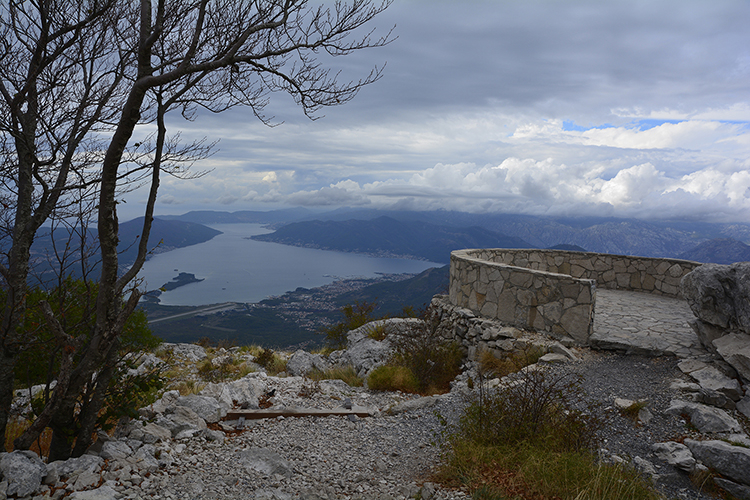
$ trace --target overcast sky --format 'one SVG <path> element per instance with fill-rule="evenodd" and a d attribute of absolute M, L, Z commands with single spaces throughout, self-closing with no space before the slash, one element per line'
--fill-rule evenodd
<path fill-rule="evenodd" d="M 750 222 L 750 1 L 668 1 L 398 0 L 372 24 L 383 34 L 394 25 L 397 39 L 388 46 L 337 59 L 347 75 L 364 76 L 371 67 L 387 63 L 383 78 L 345 105 L 324 110 L 319 121 L 309 121 L 283 94 L 273 98 L 266 112 L 284 123 L 269 129 L 244 109 L 171 124 L 188 138 L 205 136 L 219 141 L 216 154 L 195 168 L 211 170 L 199 180 L 164 180 L 156 213 L 175 214 L 197 209 L 228 210 L 268 210 L 298 205 L 318 209 L 352 206 L 567 215 L 604 215 Z M 138 215 L 144 194 L 129 194 L 122 218 Z"/>

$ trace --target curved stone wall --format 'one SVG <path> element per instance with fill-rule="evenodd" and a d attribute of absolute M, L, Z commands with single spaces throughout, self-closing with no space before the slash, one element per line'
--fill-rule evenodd
<path fill-rule="evenodd" d="M 593 331 L 593 325 L 596 287 L 631 290 L 680 297 L 680 279 L 701 264 L 695 262 L 673 259 L 657 259 L 594 253 L 552 250 L 473 249 L 452 251 L 450 273 L 450 302 L 456 306 L 466 308 L 477 314 L 515 327 L 548 332 L 557 337 L 568 337 L 584 345 Z"/>

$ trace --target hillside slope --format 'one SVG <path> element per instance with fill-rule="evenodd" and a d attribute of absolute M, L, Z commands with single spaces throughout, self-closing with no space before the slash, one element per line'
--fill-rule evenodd
<path fill-rule="evenodd" d="M 436 225 L 417 221 L 399 221 L 390 217 L 382 216 L 372 220 L 321 221 L 319 220 L 289 224 L 280 228 L 273 233 L 253 236 L 255 240 L 330 250 L 417 258 L 445 264 L 449 262 L 451 251 L 464 248 L 534 248 L 531 244 L 519 238 L 512 237 L 477 226 L 462 228 Z"/>

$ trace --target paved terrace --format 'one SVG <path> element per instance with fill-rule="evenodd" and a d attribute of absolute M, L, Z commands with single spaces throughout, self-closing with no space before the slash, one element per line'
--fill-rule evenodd
<path fill-rule="evenodd" d="M 682 358 L 702 355 L 707 353 L 688 323 L 694 316 L 685 300 L 638 292 L 602 289 L 598 288 L 596 294 L 593 335 L 589 339 L 592 346 L 600 348 L 623 350 L 633 353 L 649 355 L 672 354 Z"/>

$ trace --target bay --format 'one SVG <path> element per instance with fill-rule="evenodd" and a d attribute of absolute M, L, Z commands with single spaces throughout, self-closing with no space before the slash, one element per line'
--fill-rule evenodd
<path fill-rule="evenodd" d="M 441 264 L 418 260 L 370 257 L 365 255 L 312 249 L 251 240 L 249 236 L 273 232 L 255 224 L 218 224 L 209 226 L 223 232 L 207 242 L 154 255 L 144 265 L 139 275 L 143 281 L 141 289 L 156 290 L 182 272 L 191 273 L 203 281 L 190 284 L 162 293 L 160 298 L 162 305 L 200 305 L 227 302 L 258 302 L 271 296 L 277 296 L 300 287 L 309 288 L 325 285 L 339 279 L 354 278 L 373 278 L 383 274 L 419 273 L 431 267 L 441 267 Z"/>

